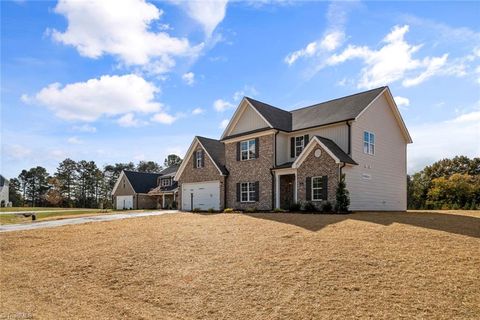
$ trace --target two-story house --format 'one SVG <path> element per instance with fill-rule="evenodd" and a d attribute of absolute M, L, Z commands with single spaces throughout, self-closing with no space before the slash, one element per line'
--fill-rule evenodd
<path fill-rule="evenodd" d="M 351 201 L 350 210 L 406 210 L 406 146 L 412 141 L 388 87 L 382 87 L 364 92 L 290 111 L 283 110 L 259 101 L 246 97 L 241 101 L 219 141 L 196 136 L 174 178 L 179 182 L 180 205 L 183 210 L 200 209 L 221 209 L 227 207 L 239 209 L 255 208 L 259 210 L 271 210 L 275 208 L 288 208 L 292 202 L 311 202 L 318 205 L 327 200 L 334 203 L 336 190 L 340 177 L 344 174 Z"/>

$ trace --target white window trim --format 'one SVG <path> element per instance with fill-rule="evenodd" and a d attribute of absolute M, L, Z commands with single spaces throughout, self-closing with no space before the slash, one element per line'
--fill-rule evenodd
<path fill-rule="evenodd" d="M 252 191 L 255 194 L 256 191 L 255 188 L 255 183 L 253 182 L 244 182 L 240 183 L 240 202 L 243 203 L 252 203 L 257 201 L 255 200 L 250 199 L 250 195 Z M 247 196 L 247 200 L 245 201 L 244 201 L 242 196 L 245 192 Z M 247 186 L 247 190 L 245 191 L 243 191 L 242 185 L 243 185 L 246 184 Z M 250 186 L 253 186 L 253 190 L 249 189 L 252 187 Z M 254 194 L 254 198 L 255 196 Z"/>
<path fill-rule="evenodd" d="M 311 197 L 312 201 L 320 201 L 327 200 L 322 198 L 318 199 L 315 199 L 314 194 L 314 189 L 317 190 L 321 190 L 321 196 L 323 193 L 323 177 L 321 176 L 311 177 Z M 321 187 L 314 188 L 314 179 L 321 179 Z"/>
<path fill-rule="evenodd" d="M 162 188 L 163 187 L 170 186 L 171 184 L 171 183 L 170 179 L 161 179 Z"/>
<path fill-rule="evenodd" d="M 368 131 L 364 131 L 363 136 L 363 150 L 365 154 L 371 155 L 375 155 L 375 151 L 376 147 L 375 148 L 376 137 L 375 133 Z M 365 140 L 365 133 L 369 134 L 368 135 L 368 141 Z M 374 143 L 371 142 L 371 137 L 373 136 Z M 367 143 L 367 150 L 365 150 L 365 143 Z M 373 148 L 372 147 L 373 145 Z M 372 151 L 373 150 L 373 153 Z"/>
<path fill-rule="evenodd" d="M 197 150 L 196 153 L 196 168 L 201 168 L 202 166 L 202 150 Z"/>
<path fill-rule="evenodd" d="M 242 161 L 246 161 L 256 159 L 256 140 L 254 139 L 250 139 L 248 140 L 244 140 L 240 142 L 240 160 Z M 250 143 L 253 142 L 254 148 L 253 157 L 250 157 Z M 247 156 L 247 157 L 245 160 L 243 157 L 243 153 L 246 152 Z M 242 148 L 245 143 L 247 145 L 247 149 L 245 150 Z"/>
<path fill-rule="evenodd" d="M 303 135 L 301 136 L 296 136 L 294 139 L 295 147 L 294 145 L 295 151 L 295 157 L 298 157 L 303 151 L 305 147 L 305 136 Z M 297 153 L 297 148 L 300 148 L 300 146 L 297 146 L 297 139 L 301 139 L 301 148 L 300 152 Z"/>

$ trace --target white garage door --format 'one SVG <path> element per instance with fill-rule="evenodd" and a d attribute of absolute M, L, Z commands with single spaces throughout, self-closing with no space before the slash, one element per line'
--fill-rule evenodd
<path fill-rule="evenodd" d="M 129 209 L 133 209 L 133 196 L 117 196 L 116 199 L 116 209 L 118 210 Z"/>
<path fill-rule="evenodd" d="M 210 209 L 219 210 L 220 206 L 220 181 L 211 181 L 213 182 L 190 183 L 186 183 L 182 184 L 182 209 L 186 211 L 192 210 L 192 202 L 193 204 L 193 209 L 207 210 Z"/>

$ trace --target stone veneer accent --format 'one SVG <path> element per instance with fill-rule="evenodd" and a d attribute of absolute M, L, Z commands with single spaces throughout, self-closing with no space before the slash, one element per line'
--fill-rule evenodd
<path fill-rule="evenodd" d="M 306 177 L 328 176 L 328 200 L 334 205 L 339 178 L 339 165 L 335 161 L 319 144 L 312 150 L 297 170 L 298 192 L 297 194 L 299 202 L 304 203 L 306 202 Z M 314 154 L 316 149 L 321 149 L 321 156 L 317 159 Z M 311 201 L 318 206 L 320 205 L 322 201 Z"/>
<path fill-rule="evenodd" d="M 243 161 L 237 161 L 237 142 L 225 142 L 226 167 L 229 172 L 229 176 L 227 180 L 227 193 L 226 206 L 237 209 L 242 210 L 249 208 L 255 208 L 259 210 L 272 210 L 272 177 L 270 169 L 274 166 L 274 152 L 273 148 L 274 138 L 274 134 L 257 137 L 259 138 L 259 157 L 255 159 Z M 245 203 L 237 202 L 236 195 L 236 184 L 240 182 L 255 182 L 259 180 L 259 201 L 251 203 Z"/>
<path fill-rule="evenodd" d="M 225 180 L 225 176 L 222 176 L 216 166 L 199 143 L 197 146 L 192 154 L 188 159 L 183 159 L 186 161 L 186 165 L 178 181 L 179 185 L 179 190 L 178 194 L 177 201 L 179 208 L 181 208 L 182 200 L 182 187 L 181 187 L 183 183 L 203 182 L 220 180 L 220 210 L 223 210 L 225 208 L 224 197 Z M 204 150 L 204 167 L 200 168 L 193 168 L 193 160 L 192 158 L 198 150 Z"/>

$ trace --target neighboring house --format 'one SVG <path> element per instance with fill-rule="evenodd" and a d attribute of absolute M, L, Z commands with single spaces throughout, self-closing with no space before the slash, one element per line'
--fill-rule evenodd
<path fill-rule="evenodd" d="M 341 174 L 345 174 L 347 188 L 350 193 L 350 210 L 380 210 L 401 211 L 406 210 L 406 146 L 412 141 L 388 87 L 383 87 L 290 111 L 286 111 L 247 97 L 242 100 L 219 141 L 196 136 L 174 178 L 179 184 L 182 210 L 232 207 L 238 209 L 255 208 L 259 210 L 271 210 L 275 208 L 287 208 L 294 202 L 312 202 L 318 206 L 327 200 L 334 204 L 336 190 Z"/>
<path fill-rule="evenodd" d="M 114 208 L 119 210 L 126 209 L 145 209 L 166 208 L 167 204 L 172 204 L 176 197 L 177 191 L 177 183 L 171 180 L 179 166 L 172 166 L 163 170 L 159 173 L 150 173 L 130 171 L 122 171 L 113 189 L 112 194 L 114 202 Z"/>
<path fill-rule="evenodd" d="M 157 204 L 157 208 L 161 208 L 165 209 L 172 208 L 177 208 L 176 202 L 176 198 L 178 193 L 178 182 L 173 180 L 179 166 L 177 165 L 168 167 L 162 171 L 161 171 L 157 181 L 157 187 L 149 191 L 148 195 L 156 200 Z"/>
<path fill-rule="evenodd" d="M 0 207 L 5 207 L 10 205 L 9 198 L 9 181 L 1 175 L 0 176 Z"/>

